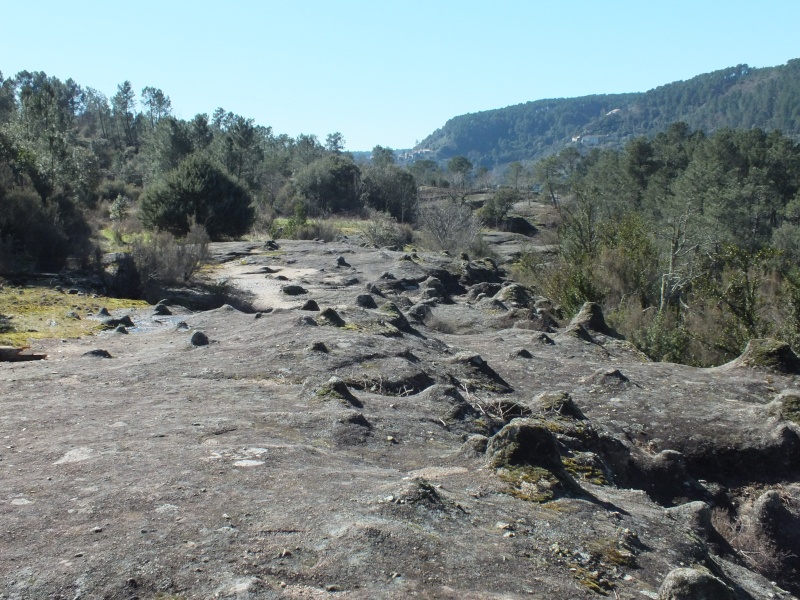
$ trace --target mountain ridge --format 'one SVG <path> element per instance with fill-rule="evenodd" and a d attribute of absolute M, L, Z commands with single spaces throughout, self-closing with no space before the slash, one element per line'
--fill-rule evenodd
<path fill-rule="evenodd" d="M 636 136 L 651 136 L 665 130 L 672 122 L 683 121 L 693 128 L 711 132 L 724 127 L 777 129 L 796 139 L 800 139 L 800 59 L 791 59 L 786 64 L 773 67 L 753 68 L 743 64 L 695 76 L 689 80 L 672 82 L 644 92 L 590 95 L 573 98 L 549 98 L 453 117 L 423 140 L 414 150 L 430 150 L 439 161 L 457 155 L 465 155 L 475 164 L 494 166 L 515 161 L 535 160 L 552 153 L 571 143 L 617 147 Z"/>

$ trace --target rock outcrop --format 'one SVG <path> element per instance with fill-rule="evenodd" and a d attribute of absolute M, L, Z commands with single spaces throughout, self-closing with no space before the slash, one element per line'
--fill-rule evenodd
<path fill-rule="evenodd" d="M 597 305 L 587 304 L 573 320 L 539 292 L 512 280 L 492 259 L 361 247 L 344 242 L 282 241 L 267 247 L 251 242 L 211 245 L 223 276 L 254 303 L 250 313 L 229 306 L 193 313 L 170 291 L 170 302 L 131 311 L 123 321 L 98 314 L 80 317 L 105 329 L 87 338 L 43 341 L 30 349 L 48 360 L 4 364 L 0 385 L 3 482 L 0 597 L 309 597 L 574 598 L 595 595 L 624 598 L 763 600 L 800 594 L 796 557 L 800 550 L 800 398 L 797 357 L 785 343 L 755 339 L 739 360 L 712 370 L 648 361 L 609 327 Z M 90 360 L 83 355 L 100 347 L 114 360 Z"/>

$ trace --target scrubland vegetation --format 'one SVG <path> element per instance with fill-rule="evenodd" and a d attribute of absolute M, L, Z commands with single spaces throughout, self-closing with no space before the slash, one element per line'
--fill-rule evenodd
<path fill-rule="evenodd" d="M 188 282 L 205 259 L 208 242 L 246 237 L 262 240 L 275 237 L 332 240 L 344 235 L 372 245 L 402 247 L 410 243 L 436 251 L 490 254 L 480 231 L 500 226 L 523 208 L 541 233 L 513 266 L 518 278 L 557 303 L 566 318 L 587 301 L 600 302 L 616 328 L 652 359 L 699 365 L 719 364 L 739 354 L 749 338 L 771 336 L 797 345 L 800 333 L 800 146 L 780 132 L 721 128 L 709 134 L 677 122 L 655 136 L 632 137 L 625 145 L 600 149 L 571 144 L 538 161 L 475 166 L 465 155 L 439 161 L 426 158 L 402 164 L 393 149 L 376 146 L 368 159 L 358 161 L 344 149 L 343 135 L 333 132 L 322 142 L 313 135 L 286 136 L 223 109 L 182 121 L 172 115 L 170 99 L 163 91 L 146 86 L 138 96 L 126 80 L 111 99 L 96 90 L 38 72 L 24 72 L 0 81 L 0 269 L 6 275 L 29 271 L 57 272 L 69 264 L 99 270 L 104 251 L 130 252 L 143 276 L 140 287 Z M 558 247 L 555 254 L 533 249 L 546 241 Z"/>

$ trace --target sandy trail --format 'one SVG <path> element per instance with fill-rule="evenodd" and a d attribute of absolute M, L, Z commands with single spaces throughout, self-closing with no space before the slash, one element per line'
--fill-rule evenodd
<path fill-rule="evenodd" d="M 236 288 L 241 290 L 247 294 L 252 294 L 251 302 L 256 310 L 263 310 L 269 308 L 290 308 L 298 306 L 304 302 L 304 296 L 288 296 L 281 291 L 286 284 L 301 282 L 304 278 L 319 274 L 318 269 L 308 268 L 280 267 L 274 275 L 262 272 L 263 266 L 239 262 L 229 262 L 221 265 L 214 272 L 215 277 L 227 281 Z M 287 277 L 288 281 L 276 279 L 275 275 L 281 275 Z"/>

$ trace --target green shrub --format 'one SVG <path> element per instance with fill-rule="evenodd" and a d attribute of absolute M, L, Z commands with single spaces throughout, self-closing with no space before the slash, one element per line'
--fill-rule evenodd
<path fill-rule="evenodd" d="M 46 204 L 42 202 L 38 195 L 28 190 L 11 190 L 3 197 L 3 209 L 0 213 L 0 237 L 3 241 L 3 263 L 14 269 L 26 267 L 44 271 L 57 271 L 64 267 L 68 256 L 74 255 L 83 261 L 90 253 L 90 231 L 83 216 L 68 199 L 61 197 L 51 198 Z"/>
<path fill-rule="evenodd" d="M 328 155 L 299 170 L 295 175 L 289 190 L 282 192 L 295 200 L 299 199 L 304 201 L 310 214 L 315 216 L 346 212 L 355 212 L 364 207 L 360 192 L 360 169 L 350 158 L 338 155 Z"/>
<path fill-rule="evenodd" d="M 162 181 L 147 187 L 140 198 L 139 217 L 146 228 L 167 231 L 180 237 L 189 233 L 190 221 L 203 224 L 211 240 L 239 237 L 248 231 L 256 217 L 249 192 L 220 165 L 201 154 L 193 154 L 186 159 Z"/>
<path fill-rule="evenodd" d="M 602 286 L 597 273 L 591 262 L 571 263 L 561 258 L 549 263 L 539 262 L 539 255 L 534 252 L 523 254 L 515 269 L 520 275 L 520 281 L 537 288 L 541 293 L 562 307 L 567 314 L 576 314 L 585 302 L 595 302 L 602 305 L 608 293 Z"/>
<path fill-rule="evenodd" d="M 657 361 L 684 363 L 689 362 L 690 335 L 688 330 L 671 314 L 657 314 L 651 309 L 652 318 L 647 322 L 643 323 L 641 328 L 631 331 L 627 336 L 636 347 L 651 359 Z"/>
<path fill-rule="evenodd" d="M 412 232 L 410 227 L 398 225 L 394 217 L 384 212 L 372 211 L 369 219 L 363 224 L 362 233 L 368 242 L 378 247 L 393 246 L 401 247 L 412 241 Z"/>
<path fill-rule="evenodd" d="M 522 195 L 518 190 L 506 187 L 501 187 L 493 196 L 489 198 L 481 209 L 481 216 L 483 220 L 494 223 L 495 227 L 505 218 L 514 205 L 522 200 Z"/>
<path fill-rule="evenodd" d="M 292 238 L 299 240 L 314 240 L 319 239 L 328 242 L 334 241 L 340 236 L 341 232 L 337 226 L 329 221 L 321 220 L 312 220 L 305 223 L 294 228 Z"/>

